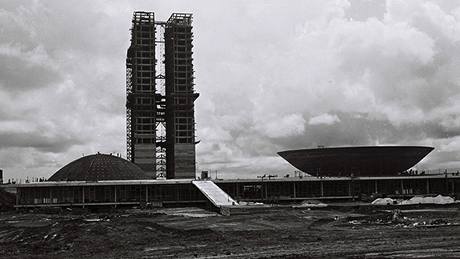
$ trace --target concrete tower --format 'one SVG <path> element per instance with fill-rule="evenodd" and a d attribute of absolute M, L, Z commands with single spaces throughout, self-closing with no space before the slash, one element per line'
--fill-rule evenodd
<path fill-rule="evenodd" d="M 148 12 L 135 12 L 132 19 L 131 40 L 131 44 L 128 50 L 126 63 L 127 73 L 127 159 L 139 166 L 152 178 L 156 178 L 155 162 L 156 160 L 156 130 L 155 81 L 155 28 L 154 13 Z"/>
<path fill-rule="evenodd" d="M 195 135 L 194 102 L 198 96 L 194 91 L 192 53 L 192 14 L 175 13 L 165 22 L 155 21 L 153 12 L 135 12 L 133 16 L 131 34 L 131 44 L 128 50 L 127 61 L 127 158 L 138 165 L 149 175 L 154 179 L 159 175 L 164 175 L 168 178 L 195 178 Z"/>
<path fill-rule="evenodd" d="M 167 144 L 166 155 L 166 170 L 167 178 L 195 178 L 195 131 L 194 108 L 194 102 L 199 95 L 194 92 L 192 46 L 193 35 L 192 32 L 192 14 L 175 13 L 167 20 L 165 31 L 165 60 L 166 82 L 166 140 Z"/>

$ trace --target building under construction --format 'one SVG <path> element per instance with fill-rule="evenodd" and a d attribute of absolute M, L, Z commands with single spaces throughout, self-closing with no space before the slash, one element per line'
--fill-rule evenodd
<path fill-rule="evenodd" d="M 194 92 L 192 46 L 193 35 L 192 30 L 192 14 L 174 13 L 166 22 L 156 21 L 153 12 L 135 12 L 132 19 L 131 38 L 131 44 L 128 50 L 126 63 L 127 75 L 127 159 L 138 165 L 152 178 L 159 176 L 165 176 L 170 179 L 177 178 L 195 178 L 195 135 L 194 102 L 198 95 Z"/>
<path fill-rule="evenodd" d="M 382 146 L 338 147 L 291 150 L 283 151 L 278 154 L 303 173 L 279 177 L 262 172 L 263 176 L 251 179 L 209 179 L 204 173 L 201 179 L 195 180 L 195 141 L 194 102 L 199 95 L 194 92 L 192 54 L 192 14 L 173 14 L 166 22 L 156 21 L 153 12 L 135 12 L 132 20 L 131 43 L 127 55 L 127 149 L 128 161 L 118 156 L 98 153 L 80 158 L 66 165 L 44 182 L 6 185 L 16 190 L 16 208 L 55 206 L 59 207 L 114 206 L 180 206 L 201 205 L 219 209 L 224 215 L 240 201 L 247 202 L 282 203 L 314 199 L 331 201 L 371 200 L 376 197 L 409 198 L 416 195 L 433 196 L 440 194 L 460 198 L 460 173 L 440 173 L 436 175 L 414 174 L 407 171 L 433 150 L 433 147 L 409 146 Z M 11 203 L 11 198 L 0 193 L 0 203 Z M 146 179 L 146 173 L 152 178 L 163 175 L 170 179 Z"/>

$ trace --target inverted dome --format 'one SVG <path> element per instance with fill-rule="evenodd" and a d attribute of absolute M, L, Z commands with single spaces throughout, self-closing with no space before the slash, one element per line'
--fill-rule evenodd
<path fill-rule="evenodd" d="M 416 164 L 435 148 L 431 147 L 415 146 L 353 146 L 351 147 L 341 147 L 293 150 L 279 152 L 277 153 L 295 167 L 300 170 L 314 176 L 387 176 L 396 175 L 410 168 Z"/>
<path fill-rule="evenodd" d="M 80 158 L 68 164 L 59 170 L 48 179 L 48 181 L 91 181 L 114 180 L 131 180 L 150 179 L 142 170 L 142 169 L 133 163 L 120 157 L 105 154 L 101 154 L 97 154 L 91 155 Z"/>

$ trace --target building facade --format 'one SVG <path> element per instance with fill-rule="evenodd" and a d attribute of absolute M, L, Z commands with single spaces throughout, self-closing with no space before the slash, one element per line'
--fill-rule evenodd
<path fill-rule="evenodd" d="M 454 175 L 426 175 L 424 176 L 367 177 L 349 178 L 351 177 L 325 178 L 308 177 L 298 178 L 279 178 L 267 180 L 251 179 L 240 179 L 214 180 L 215 184 L 234 199 L 238 201 L 251 201 L 269 203 L 293 202 L 312 199 L 329 201 L 340 200 L 344 201 L 373 199 L 377 197 L 389 197 L 399 199 L 407 199 L 419 195 L 425 196 L 448 195 L 460 199 L 460 176 Z M 47 182 L 11 185 L 9 186 L 17 188 L 16 207 L 55 206 L 138 205 L 148 203 L 155 203 L 161 206 L 185 205 L 190 204 L 206 204 L 208 198 L 193 184 L 192 180 L 180 179 L 178 180 L 136 180 L 102 181 L 94 182 L 76 181 Z"/>

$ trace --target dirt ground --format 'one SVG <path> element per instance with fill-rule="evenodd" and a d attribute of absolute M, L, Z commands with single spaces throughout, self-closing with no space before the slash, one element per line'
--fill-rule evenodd
<path fill-rule="evenodd" d="M 0 258 L 185 258 L 289 258 L 332 257 L 367 258 L 446 257 L 460 257 L 460 205 L 429 207 L 413 206 L 409 209 L 405 208 L 360 206 L 313 209 L 295 209 L 284 207 L 268 207 L 260 209 L 242 209 L 234 212 L 229 216 L 223 216 L 198 208 L 168 208 L 144 210 L 139 209 L 119 210 L 109 213 L 86 213 L 81 211 L 65 210 L 59 213 L 27 212 L 28 213 L 8 212 L 0 213 Z"/>

